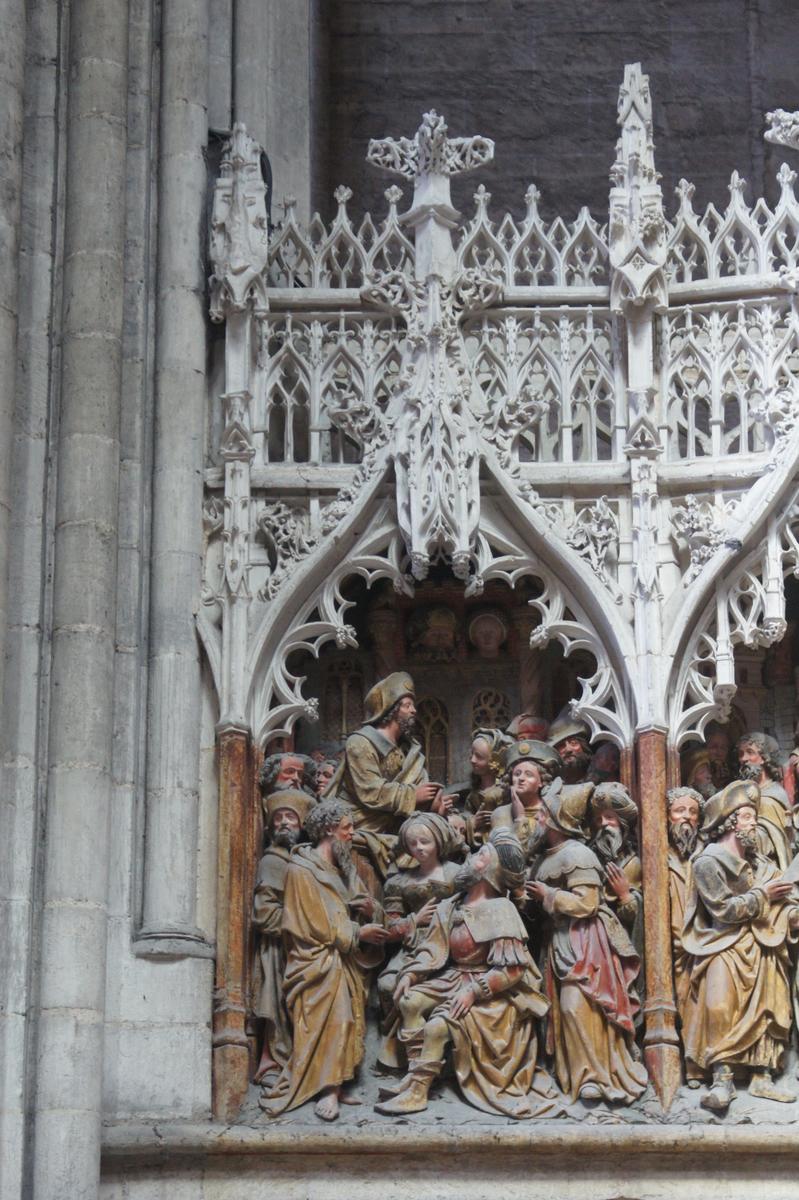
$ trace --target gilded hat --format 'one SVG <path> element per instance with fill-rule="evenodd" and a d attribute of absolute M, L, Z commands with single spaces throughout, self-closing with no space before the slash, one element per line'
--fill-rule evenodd
<path fill-rule="evenodd" d="M 735 780 L 710 798 L 706 803 L 701 834 L 706 835 L 712 832 L 738 809 L 748 806 L 759 812 L 760 798 L 760 791 L 757 785 L 750 781 Z"/>
<path fill-rule="evenodd" d="M 415 688 L 412 678 L 405 672 L 394 672 L 374 685 L 365 696 L 364 702 L 365 724 L 374 724 L 384 717 L 395 703 L 407 695 L 415 699 Z"/>
<path fill-rule="evenodd" d="M 558 716 L 550 727 L 548 740 L 551 745 L 555 747 L 561 742 L 569 738 L 578 737 L 583 739 L 586 743 L 590 743 L 590 730 L 584 722 L 572 716 L 568 711 L 564 710 Z"/>
<path fill-rule="evenodd" d="M 554 828 L 571 837 L 585 837 L 584 826 L 588 805 L 595 786 L 592 782 L 587 782 L 571 785 L 563 785 L 558 778 L 546 790 L 542 798 L 546 816 Z"/>
<path fill-rule="evenodd" d="M 521 739 L 508 746 L 502 753 L 502 764 L 504 772 L 510 772 L 519 761 L 531 761 L 543 767 L 553 775 L 559 774 L 562 769 L 562 764 L 559 756 L 552 746 L 544 742 L 533 739 Z"/>
<path fill-rule="evenodd" d="M 284 788 L 271 792 L 264 800 L 264 806 L 268 822 L 270 823 L 279 809 L 289 809 L 297 815 L 301 824 L 305 823 L 306 817 L 315 804 L 314 798 L 305 792 L 294 788 Z"/>
<path fill-rule="evenodd" d="M 601 783 L 596 787 L 590 799 L 590 810 L 592 815 L 597 812 L 608 811 L 614 812 L 618 816 L 619 820 L 629 828 L 635 825 L 638 819 L 638 808 L 625 787 L 619 781 Z"/>

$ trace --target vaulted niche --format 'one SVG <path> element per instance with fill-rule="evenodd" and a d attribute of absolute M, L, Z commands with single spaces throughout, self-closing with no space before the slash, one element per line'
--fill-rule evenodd
<path fill-rule="evenodd" d="M 434 569 L 424 583 L 417 585 L 413 597 L 398 594 L 387 580 L 368 589 L 361 579 L 349 578 L 341 591 L 353 604 L 346 617 L 357 633 L 357 648 L 340 649 L 328 641 L 317 657 L 299 650 L 287 662 L 292 675 L 305 676 L 304 695 L 319 699 L 319 722 L 300 719 L 294 727 L 294 748 L 308 754 L 318 750 L 335 755 L 348 735 L 362 723 L 364 693 L 378 679 L 400 668 L 409 671 L 416 685 L 418 739 L 422 743 L 431 777 L 451 786 L 468 778 L 471 731 L 477 727 L 505 729 L 518 713 L 528 712 L 549 722 L 581 692 L 579 677 L 591 677 L 597 669 L 592 654 L 578 649 L 566 658 L 560 644 L 553 641 L 540 648 L 530 647 L 530 633 L 541 620 L 528 601 L 542 593 L 543 585 L 533 576 L 520 580 L 515 589 L 500 581 L 488 582 L 481 596 L 466 598 L 463 586 L 444 567 Z"/>

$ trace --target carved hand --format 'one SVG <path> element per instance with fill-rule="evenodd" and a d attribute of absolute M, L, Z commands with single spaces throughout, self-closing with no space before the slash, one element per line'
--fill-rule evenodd
<path fill-rule="evenodd" d="M 414 979 L 409 975 L 403 975 L 398 982 L 394 990 L 393 997 L 394 1002 L 398 1004 L 401 999 L 409 992 L 413 985 Z"/>
<path fill-rule="evenodd" d="M 380 945 L 386 942 L 390 939 L 390 932 L 382 926 L 377 924 L 367 924 L 362 927 L 359 932 L 359 941 L 375 945 Z"/>
<path fill-rule="evenodd" d="M 438 902 L 434 898 L 430 898 L 416 914 L 416 924 L 420 927 L 424 927 L 429 925 L 433 916 Z"/>
<path fill-rule="evenodd" d="M 450 1005 L 450 1012 L 453 1018 L 457 1019 L 466 1015 L 473 1005 L 476 998 L 476 994 L 473 987 L 469 986 L 462 989 L 453 999 Z"/>
<path fill-rule="evenodd" d="M 544 902 L 548 889 L 546 885 L 536 881 L 525 883 L 525 893 L 528 899 L 532 899 L 542 903 Z"/>
<path fill-rule="evenodd" d="M 454 798 L 453 796 L 440 793 L 433 802 L 430 810 L 445 818 L 452 809 Z"/>
<path fill-rule="evenodd" d="M 524 805 L 514 788 L 511 788 L 511 807 L 512 817 L 514 821 L 524 819 L 526 812 Z"/>
<path fill-rule="evenodd" d="M 420 807 L 427 807 L 436 798 L 442 787 L 436 783 L 429 782 L 418 785 L 415 791 L 416 804 Z"/>
<path fill-rule="evenodd" d="M 474 828 L 477 830 L 484 830 L 490 828 L 491 822 L 491 810 L 481 809 L 475 814 L 474 821 Z"/>
<path fill-rule="evenodd" d="M 624 903 L 628 902 L 632 897 L 632 892 L 629 884 L 625 876 L 618 866 L 612 862 L 607 864 L 605 871 L 607 881 L 611 889 L 619 899 Z"/>
<path fill-rule="evenodd" d="M 769 882 L 765 884 L 763 889 L 769 901 L 773 903 L 786 898 L 790 894 L 793 889 L 794 885 L 789 882 L 785 883 L 778 879 Z"/>

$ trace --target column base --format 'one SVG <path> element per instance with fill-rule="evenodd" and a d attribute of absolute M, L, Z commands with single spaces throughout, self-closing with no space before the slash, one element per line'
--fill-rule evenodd
<path fill-rule="evenodd" d="M 161 958 L 178 958 L 193 957 L 209 959 L 215 958 L 216 948 L 199 929 L 190 928 L 158 929 L 143 928 L 137 934 L 132 943 L 133 953 L 138 957 Z"/>

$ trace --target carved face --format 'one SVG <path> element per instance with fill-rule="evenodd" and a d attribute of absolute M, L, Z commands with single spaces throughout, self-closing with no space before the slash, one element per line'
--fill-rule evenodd
<path fill-rule="evenodd" d="M 712 771 L 709 762 L 704 762 L 697 765 L 687 781 L 689 785 L 693 787 L 702 794 L 705 798 L 709 798 L 716 790 L 712 775 Z"/>
<path fill-rule="evenodd" d="M 290 754 L 287 754 L 282 757 L 276 780 L 276 785 L 283 785 L 287 784 L 302 789 L 303 763 L 301 759 Z"/>
<path fill-rule="evenodd" d="M 698 828 L 699 822 L 699 805 L 695 799 L 688 795 L 679 797 L 670 803 L 668 810 L 668 819 L 671 825 L 689 824 L 694 829 Z"/>
<path fill-rule="evenodd" d="M 585 743 L 582 739 L 576 736 L 570 736 L 557 743 L 555 748 L 565 766 L 579 766 L 586 765 L 589 760 L 590 756 Z"/>
<path fill-rule="evenodd" d="M 349 846 L 352 842 L 354 829 L 352 817 L 346 814 L 336 827 L 331 831 L 331 835 L 334 841 Z"/>
<path fill-rule="evenodd" d="M 399 702 L 396 712 L 396 718 L 399 724 L 400 731 L 403 736 L 407 736 L 413 732 L 416 722 L 416 709 L 414 699 L 409 695 L 405 695 Z"/>
<path fill-rule="evenodd" d="M 618 815 L 613 810 L 603 809 L 604 810 L 595 811 L 592 817 L 592 827 L 595 832 L 605 828 L 616 829 L 621 829 L 622 825 Z"/>
<path fill-rule="evenodd" d="M 764 760 L 761 752 L 755 744 L 751 743 L 744 743 L 739 747 L 738 754 L 738 761 L 740 766 L 756 766 L 762 768 L 764 765 Z M 758 778 L 753 773 L 752 778 Z"/>
<path fill-rule="evenodd" d="M 706 748 L 709 759 L 714 763 L 725 764 L 729 758 L 730 746 L 730 739 L 726 732 L 718 730 L 710 734 L 706 741 Z"/>
<path fill-rule="evenodd" d="M 492 773 L 489 766 L 491 755 L 491 750 L 487 741 L 483 737 L 473 739 L 470 758 L 470 765 L 473 772 L 482 778 Z"/>
<path fill-rule="evenodd" d="M 437 864 L 439 860 L 438 848 L 434 837 L 428 828 L 422 824 L 413 824 L 405 835 L 407 845 L 410 852 L 422 868 Z"/>
<path fill-rule="evenodd" d="M 511 773 L 511 786 L 525 807 L 532 807 L 540 800 L 541 776 L 537 764 L 529 761 L 522 761 L 515 764 Z"/>
<path fill-rule="evenodd" d="M 317 785 L 317 793 L 320 797 L 335 773 L 336 767 L 332 762 L 323 761 L 318 767 L 316 775 Z"/>
<path fill-rule="evenodd" d="M 500 648 L 506 637 L 506 631 L 500 619 L 492 614 L 486 613 L 473 620 L 469 628 L 469 638 L 482 658 L 496 658 Z"/>
<path fill-rule="evenodd" d="M 294 810 L 287 808 L 280 808 L 276 810 L 272 819 L 272 831 L 275 833 L 286 831 L 299 831 L 301 827 L 300 818 Z"/>
<path fill-rule="evenodd" d="M 610 742 L 604 742 L 598 747 L 593 756 L 591 764 L 592 770 L 605 777 L 610 781 L 618 777 L 620 765 L 620 756 L 618 747 Z"/>

